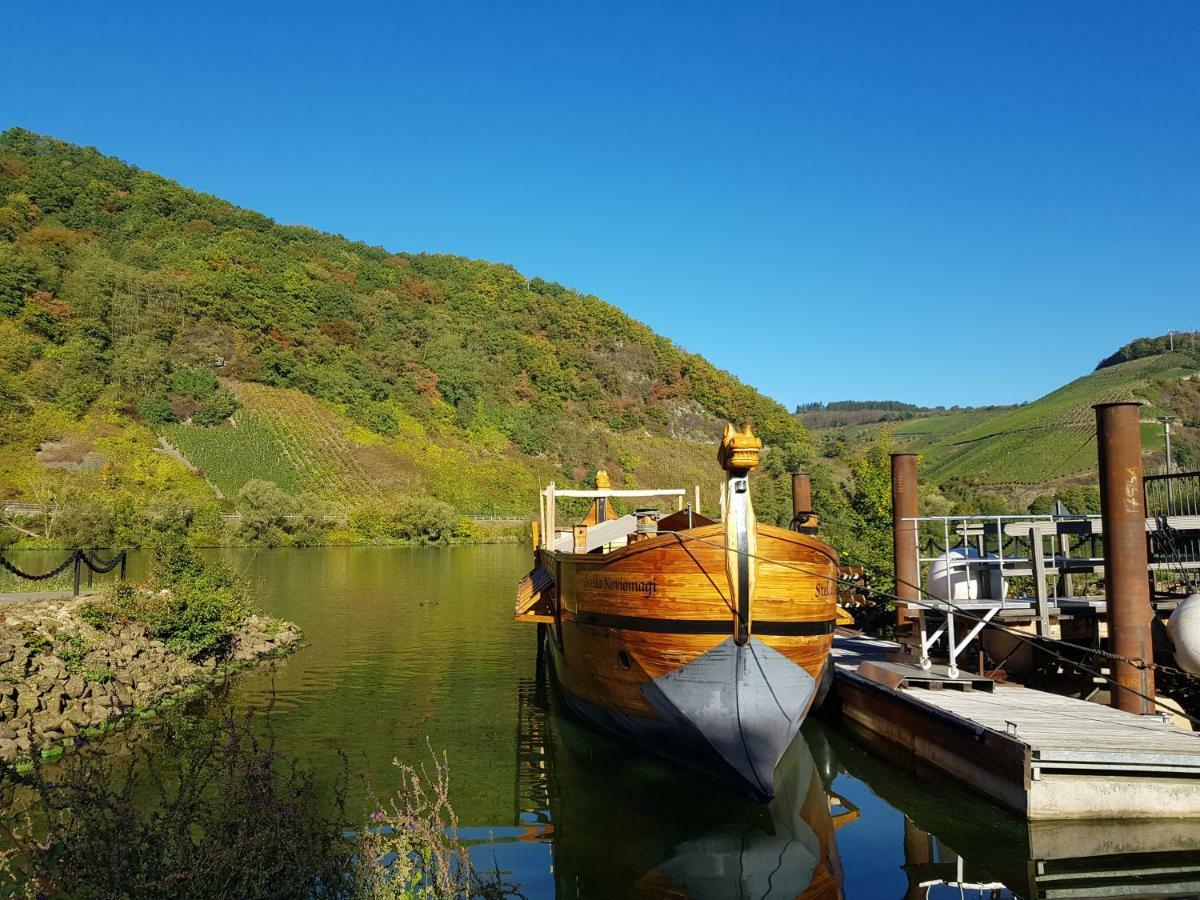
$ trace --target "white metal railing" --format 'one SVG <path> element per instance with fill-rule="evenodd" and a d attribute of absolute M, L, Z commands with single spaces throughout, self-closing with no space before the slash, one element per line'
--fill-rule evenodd
<path fill-rule="evenodd" d="M 1051 608 L 1058 600 L 1057 578 L 1053 590 L 1047 590 L 1047 578 L 1081 569 L 1093 569 L 1104 561 L 1099 557 L 1070 557 L 1069 537 L 1073 533 L 1090 535 L 1099 532 L 1099 515 L 995 515 L 987 516 L 945 516 L 906 518 L 917 531 L 916 560 L 920 598 L 917 617 L 920 640 L 920 667 L 931 668 L 930 648 L 944 636 L 949 656 L 948 675 L 958 678 L 957 658 L 1001 610 L 1013 608 L 1033 609 L 1040 634 L 1049 634 Z M 1007 590 L 1010 578 L 1028 576 L 1034 579 L 1035 595 L 1009 598 Z M 923 555 L 922 533 L 931 531 L 940 532 L 941 545 L 933 555 Z M 957 632 L 956 612 L 970 608 L 972 625 L 960 639 Z M 945 617 L 931 633 L 927 612 L 938 612 Z M 1027 555 L 1017 550 L 1020 541 L 1028 541 Z M 1045 551 L 1046 538 L 1055 539 L 1049 555 Z"/>
<path fill-rule="evenodd" d="M 683 499 L 689 492 L 683 488 L 651 489 L 619 489 L 607 488 L 585 489 L 558 489 L 552 481 L 539 495 L 539 524 L 542 548 L 554 550 L 558 533 L 570 533 L 571 529 L 559 529 L 556 520 L 558 500 L 566 498 L 598 499 L 619 498 L 647 498 L 676 497 L 677 507 L 682 508 Z M 699 486 L 696 490 L 697 506 L 699 497 Z"/>

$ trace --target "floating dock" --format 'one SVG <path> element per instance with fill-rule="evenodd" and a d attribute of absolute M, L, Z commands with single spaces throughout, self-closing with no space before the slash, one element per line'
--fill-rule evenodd
<path fill-rule="evenodd" d="M 943 666 L 922 671 L 898 643 L 841 633 L 834 638 L 833 657 L 837 695 L 843 717 L 1030 820 L 1064 819 L 1200 817 L 1200 735 L 1184 731 L 1159 716 L 1141 716 L 1093 703 L 963 673 L 951 679 Z"/>

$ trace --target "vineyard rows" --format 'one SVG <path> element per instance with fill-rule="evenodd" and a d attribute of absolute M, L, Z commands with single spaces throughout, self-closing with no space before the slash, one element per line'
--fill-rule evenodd
<path fill-rule="evenodd" d="M 356 445 L 345 436 L 352 424 L 313 398 L 297 391 L 276 389 L 254 384 L 241 384 L 235 391 L 248 412 L 260 417 L 272 432 L 277 444 L 291 464 L 312 487 L 319 487 L 340 496 L 361 496 L 370 494 L 376 489 L 354 454 Z"/>
<path fill-rule="evenodd" d="M 256 384 L 230 384 L 243 406 L 230 423 L 208 428 L 185 424 L 164 427 L 164 435 L 227 496 L 233 497 L 249 479 L 269 479 L 291 495 L 314 490 L 332 500 L 373 495 L 377 487 L 355 456 L 357 445 L 345 436 L 352 424 L 314 399 L 296 391 L 278 389 Z"/>
<path fill-rule="evenodd" d="M 1189 372 L 1170 356 L 1159 356 L 1108 367 L 1077 380 L 1033 402 L 979 419 L 976 415 L 933 419 L 930 428 L 920 419 L 910 421 L 896 431 L 899 438 L 910 435 L 915 449 L 922 453 L 930 478 L 941 479 L 982 475 L 989 484 L 1037 484 L 1093 471 L 1096 465 L 1095 422 L 1094 404 L 1139 398 L 1151 399 L 1157 395 L 1157 383 Z M 1147 449 L 1161 446 L 1160 432 L 1152 426 L 1143 426 L 1143 440 Z M 1151 405 L 1143 409 L 1144 422 L 1157 414 Z M 964 424 L 960 429 L 952 427 L 955 417 Z"/>

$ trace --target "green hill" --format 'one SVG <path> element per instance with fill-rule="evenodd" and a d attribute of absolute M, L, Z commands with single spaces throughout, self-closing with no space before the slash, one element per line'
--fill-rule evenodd
<path fill-rule="evenodd" d="M 764 519 L 787 518 L 783 474 L 811 453 L 806 430 L 778 404 L 600 300 L 498 264 L 452 256 L 392 252 L 300 226 L 287 226 L 96 152 L 16 128 L 0 134 L 0 437 L 0 501 L 38 503 L 49 509 L 102 510 L 121 540 L 134 540 L 148 513 L 190 508 L 212 529 L 249 480 L 266 479 L 300 501 L 292 511 L 331 503 L 342 515 L 416 499 L 448 504 L 460 513 L 527 514 L 536 507 L 536 488 L 549 480 L 579 484 L 603 466 L 621 483 L 701 484 L 711 509 L 718 475 L 714 443 L 723 421 L 749 419 L 771 448 L 756 497 Z M 20 530 L 41 535 L 47 524 L 10 521 Z"/>
<path fill-rule="evenodd" d="M 928 485 L 957 486 L 951 493 L 959 497 L 965 510 L 978 502 L 981 492 L 998 491 L 1016 509 L 1040 492 L 1062 485 L 1091 483 L 1096 467 L 1094 404 L 1127 399 L 1143 401 L 1143 440 L 1148 471 L 1159 471 L 1164 459 L 1163 429 L 1156 419 L 1166 413 L 1177 417 L 1172 454 L 1177 467 L 1200 469 L 1200 356 L 1189 348 L 1111 362 L 1037 400 L 1017 406 L 905 411 L 901 420 L 882 414 L 889 411 L 880 403 L 867 403 L 848 412 L 810 407 L 797 411 L 797 417 L 813 431 L 834 469 L 846 474 L 846 461 L 888 428 L 895 448 L 922 454 L 922 480 Z"/>
<path fill-rule="evenodd" d="M 1190 348 L 1168 351 L 1168 345 L 1140 340 L 1126 345 L 1096 370 L 1036 400 L 1019 406 L 926 410 L 904 409 L 902 403 L 869 401 L 800 407 L 795 414 L 810 428 L 822 456 L 815 468 L 847 484 L 850 492 L 863 491 L 863 478 L 852 473 L 878 470 L 885 484 L 888 449 L 916 452 L 921 455 L 922 507 L 927 515 L 1044 512 L 1058 499 L 1077 511 L 1098 511 L 1099 497 L 1096 484 L 1095 404 L 1121 400 L 1142 401 L 1142 439 L 1147 473 L 1163 472 L 1165 452 L 1160 415 L 1174 415 L 1172 458 L 1177 469 L 1200 471 L 1200 355 Z M 855 519 L 842 510 L 831 510 L 828 522 L 840 515 L 853 525 Z M 1124 362 L 1112 361 L 1123 355 L 1131 357 Z"/>
<path fill-rule="evenodd" d="M 972 413 L 905 422 L 895 430 L 898 442 L 921 451 L 927 477 L 939 482 L 968 477 L 986 485 L 1039 485 L 1094 472 L 1096 463 L 1094 404 L 1128 399 L 1145 401 L 1143 443 L 1148 451 L 1162 450 L 1161 427 L 1152 421 L 1155 417 L 1171 411 L 1162 405 L 1165 389 L 1200 372 L 1200 358 L 1188 352 L 1174 352 L 1108 366 L 1076 380 L 1031 403 L 992 415 Z"/>

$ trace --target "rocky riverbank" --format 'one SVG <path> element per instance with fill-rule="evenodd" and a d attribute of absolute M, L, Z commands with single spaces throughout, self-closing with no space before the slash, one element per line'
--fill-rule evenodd
<path fill-rule="evenodd" d="M 240 667 L 293 649 L 301 638 L 297 626 L 259 615 L 248 615 L 234 626 L 221 663 L 213 655 L 198 662 L 171 650 L 139 621 L 91 624 L 87 599 L 57 601 L 29 601 L 0 608 L 0 762 L 12 763 L 31 759 L 36 753 L 51 759 L 83 737 L 100 735 L 123 720 L 152 716 L 154 708 L 170 704 L 177 693 L 191 693 L 229 667 Z"/>

